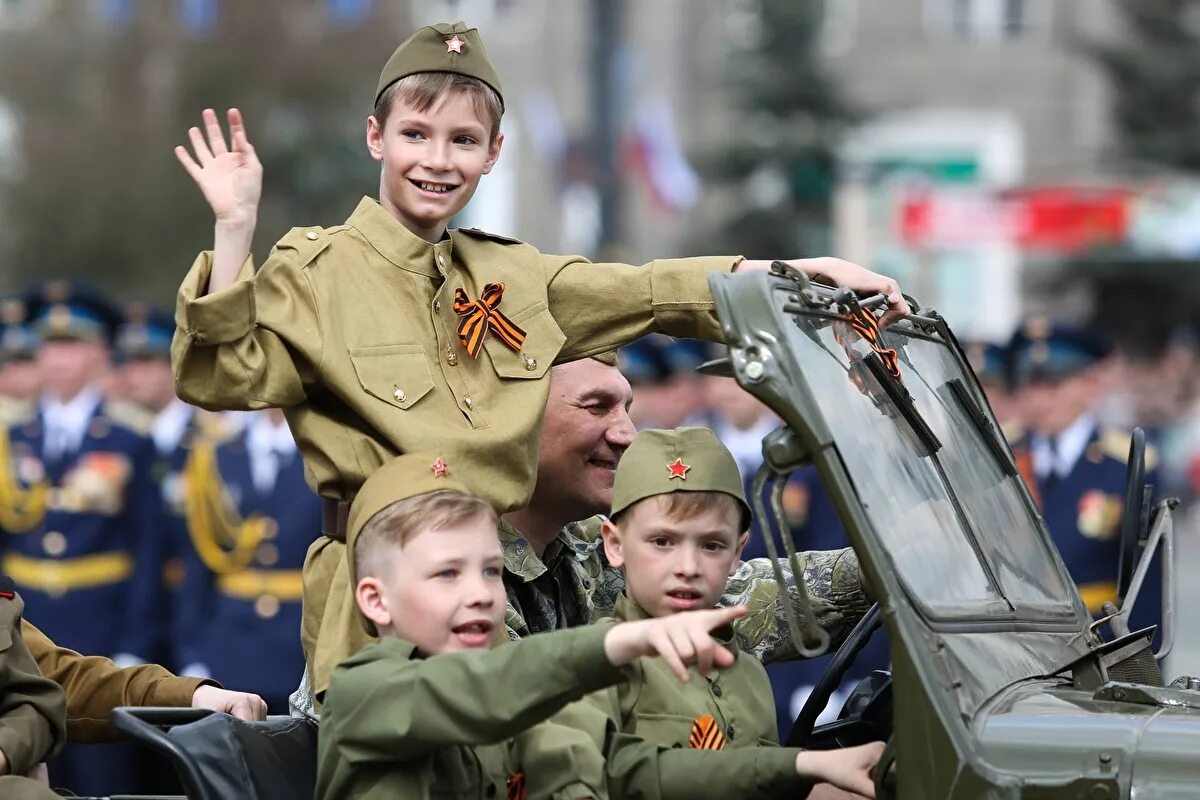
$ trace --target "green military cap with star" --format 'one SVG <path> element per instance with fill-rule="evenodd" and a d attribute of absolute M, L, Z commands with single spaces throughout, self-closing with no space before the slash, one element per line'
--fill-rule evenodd
<path fill-rule="evenodd" d="M 503 106 L 503 94 L 498 74 L 488 57 L 478 30 L 460 22 L 442 23 L 421 28 L 396 49 L 382 70 L 377 87 L 375 103 L 391 84 L 410 75 L 428 72 L 442 72 L 459 74 L 480 80 L 495 91 Z"/>
<path fill-rule="evenodd" d="M 746 499 L 742 480 L 736 460 L 710 429 L 702 427 L 682 427 L 671 430 L 649 429 L 641 431 L 621 458 L 614 479 L 612 514 L 618 514 L 640 500 L 657 495 L 675 492 L 722 492 L 738 500 L 744 512 L 744 522 L 748 523 L 752 512 Z"/>

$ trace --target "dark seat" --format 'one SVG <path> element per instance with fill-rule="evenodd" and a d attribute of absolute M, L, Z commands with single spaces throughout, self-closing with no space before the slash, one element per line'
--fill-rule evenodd
<path fill-rule="evenodd" d="M 225 800 L 230 797 L 251 800 L 293 800 L 313 797 L 316 784 L 317 726 L 311 722 L 284 716 L 269 717 L 261 722 L 246 722 L 227 715 L 200 709 L 125 707 L 113 711 L 112 723 L 117 729 L 168 758 L 174 767 L 189 800 Z"/>

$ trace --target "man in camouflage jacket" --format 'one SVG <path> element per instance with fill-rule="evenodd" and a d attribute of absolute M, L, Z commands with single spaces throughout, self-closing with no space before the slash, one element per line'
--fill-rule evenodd
<path fill-rule="evenodd" d="M 593 357 L 554 367 L 541 442 L 537 485 L 529 507 L 506 515 L 500 530 L 505 553 L 505 581 L 509 605 L 505 621 L 511 638 L 588 623 L 611 611 L 624 586 L 621 572 L 602 563 L 599 516 L 583 517 L 607 512 L 612 500 L 612 469 L 636 433 L 627 411 L 632 389 L 610 360 Z M 742 563 L 729 582 L 721 605 L 746 605 L 749 613 L 735 625 L 741 648 L 766 662 L 795 658 L 784 604 L 777 602 L 780 590 L 770 560 L 756 559 Z M 849 549 L 803 553 L 804 579 L 817 622 L 836 645 L 870 606 L 856 555 Z M 790 567 L 785 563 L 783 569 L 786 594 L 800 617 L 804 616 Z"/>

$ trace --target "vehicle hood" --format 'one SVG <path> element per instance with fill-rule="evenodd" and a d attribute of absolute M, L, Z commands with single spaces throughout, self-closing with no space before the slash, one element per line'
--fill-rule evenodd
<path fill-rule="evenodd" d="M 1077 689 L 1068 684 L 1042 680 L 1023 683 L 1005 692 L 975 718 L 982 760 L 996 772 L 1020 774 L 1022 787 L 1039 787 L 1037 798 L 1053 785 L 1079 789 L 1091 783 L 1091 793 L 1062 795 L 1102 798 L 1195 798 L 1200 780 L 1200 692 L 1111 682 L 1095 692 Z"/>

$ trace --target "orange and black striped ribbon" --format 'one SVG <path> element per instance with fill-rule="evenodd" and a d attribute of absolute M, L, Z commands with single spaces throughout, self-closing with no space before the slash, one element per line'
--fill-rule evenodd
<path fill-rule="evenodd" d="M 901 376 L 898 354 L 895 350 L 883 347 L 880 342 L 880 331 L 877 320 L 869 310 L 860 308 L 850 314 L 849 321 L 852 327 L 871 347 L 881 358 L 889 373 L 894 378 L 899 380 Z"/>
<path fill-rule="evenodd" d="M 712 715 L 703 715 L 694 720 L 689 739 L 689 747 L 693 749 L 708 750 L 719 750 L 724 749 L 726 742 L 725 735 Z"/>
<path fill-rule="evenodd" d="M 526 800 L 527 793 L 526 788 L 524 772 L 516 772 L 507 778 L 506 791 L 506 800 Z"/>
<path fill-rule="evenodd" d="M 457 330 L 459 338 L 467 352 L 473 359 L 477 356 L 489 331 L 493 332 L 510 350 L 519 351 L 525 340 L 527 334 L 498 309 L 505 288 L 503 283 L 488 283 L 484 288 L 479 300 L 472 302 L 461 288 L 455 289 L 454 310 L 461 318 Z"/>

